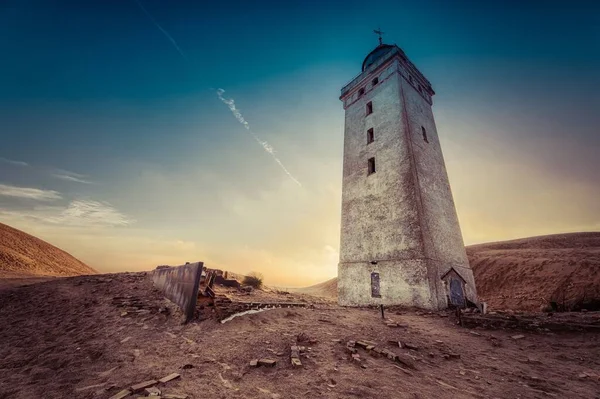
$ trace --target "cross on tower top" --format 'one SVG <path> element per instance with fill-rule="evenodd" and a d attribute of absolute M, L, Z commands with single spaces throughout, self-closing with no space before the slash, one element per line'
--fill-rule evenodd
<path fill-rule="evenodd" d="M 383 36 L 384 32 L 382 32 L 380 28 L 378 29 L 373 31 L 374 33 L 378 35 L 379 43 L 381 46 L 382 44 L 382 34 Z"/>

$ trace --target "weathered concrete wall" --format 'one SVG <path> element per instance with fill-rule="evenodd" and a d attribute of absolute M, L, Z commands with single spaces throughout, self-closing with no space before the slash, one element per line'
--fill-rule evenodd
<path fill-rule="evenodd" d="M 388 305 L 398 305 L 417 306 L 425 308 L 435 308 L 434 299 L 431 295 L 431 291 L 429 286 L 427 265 L 426 261 L 421 259 L 406 259 L 400 260 L 380 261 L 375 265 L 368 262 L 340 263 L 340 274 L 338 278 L 338 295 L 340 306 L 358 306 L 383 304 Z M 380 289 L 381 297 L 372 297 L 370 280 L 372 271 L 380 274 Z"/>
<path fill-rule="evenodd" d="M 196 262 L 174 267 L 166 267 L 161 266 L 154 270 L 153 275 L 154 286 L 163 292 L 164 296 L 179 306 L 185 315 L 188 322 L 194 315 L 198 294 L 200 278 L 203 266 L 203 262 Z"/>
<path fill-rule="evenodd" d="M 448 306 L 441 275 L 453 266 L 467 282 L 467 296 L 473 301 L 476 297 L 473 276 L 468 264 L 431 107 L 432 90 L 429 83 L 405 57 L 401 51 L 392 51 L 344 87 L 341 98 L 346 109 L 342 193 L 342 218 L 338 282 L 339 300 L 341 305 L 402 304 L 436 309 Z M 371 296 L 371 272 L 379 273 L 381 297 Z M 367 160 L 375 157 L 376 172 L 368 175 Z M 370 127 L 374 129 L 374 142 L 367 144 L 367 131 Z M 366 105 L 370 101 L 373 105 L 373 113 L 366 116 Z M 423 139 L 421 125 L 426 129 L 428 144 Z M 372 79 L 379 77 L 379 82 L 373 86 Z"/>
<path fill-rule="evenodd" d="M 397 80 L 399 75 L 393 74 L 386 78 L 380 78 L 380 83 L 353 104 L 347 109 L 344 148 L 342 219 L 340 258 L 341 262 L 367 261 L 404 258 L 408 259 L 423 256 L 420 231 L 412 186 L 412 175 L 408 158 L 409 154 L 405 137 L 401 136 L 400 103 Z M 376 173 L 368 175 L 367 164 L 370 157 L 376 158 Z M 367 144 L 367 131 L 370 127 L 374 129 L 374 142 Z M 373 102 L 374 113 L 365 117 L 367 102 Z"/>
<path fill-rule="evenodd" d="M 425 96 L 416 89 L 410 82 L 405 69 L 401 69 L 404 78 L 400 80 L 400 89 L 406 109 L 405 116 L 407 120 L 406 127 L 409 131 L 410 144 L 414 159 L 414 164 L 416 169 L 417 189 L 421 209 L 421 223 L 426 257 L 431 263 L 430 269 L 435 272 L 434 289 L 436 290 L 440 307 L 445 307 L 446 302 L 445 291 L 440 277 L 453 266 L 467 282 L 467 296 L 473 303 L 477 301 L 474 278 L 467 257 L 450 186 L 432 109 Z M 427 142 L 424 140 L 422 128 L 426 130 Z"/>

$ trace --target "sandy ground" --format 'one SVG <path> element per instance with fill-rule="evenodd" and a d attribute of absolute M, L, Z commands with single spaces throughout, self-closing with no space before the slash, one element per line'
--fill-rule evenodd
<path fill-rule="evenodd" d="M 173 307 L 154 290 L 149 276 L 139 273 L 61 278 L 46 282 L 0 290 L 0 343 L 0 398 L 107 398 L 132 384 L 178 372 L 182 377 L 163 386 L 163 393 L 188 394 L 190 398 L 440 398 L 600 398 L 600 358 L 599 335 L 591 333 L 533 333 L 508 330 L 472 330 L 457 326 L 452 317 L 404 311 L 399 314 L 388 312 L 388 317 L 407 328 L 389 328 L 376 310 L 341 308 L 332 303 L 315 304 L 314 308 L 278 309 L 236 318 L 224 325 L 211 320 L 183 325 L 177 312 L 163 313 Z M 392 349 L 414 365 L 414 369 L 400 368 L 387 358 L 375 358 L 359 348 L 360 362 L 352 360 L 345 346 L 346 340 L 370 340 L 385 348 Z M 303 368 L 293 368 L 289 358 L 291 345 L 295 344 L 300 333 L 308 350 L 302 358 Z M 251 360 L 265 357 L 278 360 L 274 368 L 248 366 Z M 415 351 L 394 347 L 389 340 L 407 342 L 418 347 Z M 460 358 L 444 359 L 443 354 L 458 353 Z M 287 294 L 281 300 L 290 301 L 295 294 Z M 516 334 L 526 335 L 521 339 L 511 339 Z"/>
<path fill-rule="evenodd" d="M 0 291 L 8 288 L 29 285 L 41 282 L 49 281 L 57 278 L 53 276 L 36 276 L 24 273 L 20 273 L 0 271 Z"/>

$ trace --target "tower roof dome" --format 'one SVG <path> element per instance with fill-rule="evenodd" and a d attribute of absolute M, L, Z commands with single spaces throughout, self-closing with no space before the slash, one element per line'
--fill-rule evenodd
<path fill-rule="evenodd" d="M 379 44 L 374 50 L 369 53 L 363 62 L 362 67 L 362 71 L 363 71 L 378 60 L 379 58 L 383 56 L 394 48 L 396 46 L 385 44 Z"/>

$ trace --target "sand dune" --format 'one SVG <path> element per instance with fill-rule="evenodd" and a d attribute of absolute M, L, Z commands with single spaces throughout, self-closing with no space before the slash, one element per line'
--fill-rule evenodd
<path fill-rule="evenodd" d="M 307 287 L 295 289 L 289 289 L 290 291 L 312 295 L 318 297 L 333 298 L 337 298 L 337 277 L 326 281 L 322 283 Z"/>
<path fill-rule="evenodd" d="M 0 223 L 0 277 L 9 278 L 18 278 L 32 276 L 71 276 L 97 273 L 95 270 L 64 251 L 42 240 L 4 224 Z"/>
<path fill-rule="evenodd" d="M 475 277 L 480 297 L 489 303 L 491 307 L 499 309 L 530 310 L 539 310 L 554 301 L 560 307 L 576 310 L 581 308 L 596 309 L 600 304 L 600 232 L 590 232 L 541 236 L 501 242 L 476 245 L 467 247 L 467 252 Z"/>

